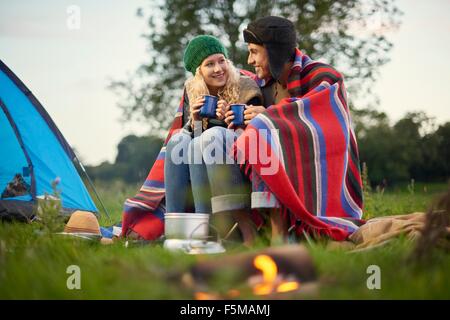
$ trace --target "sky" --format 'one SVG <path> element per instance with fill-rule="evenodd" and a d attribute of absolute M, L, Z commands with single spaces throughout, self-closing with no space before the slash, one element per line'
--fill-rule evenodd
<path fill-rule="evenodd" d="M 146 7 L 148 0 L 98 0 L 94 1 L 58 0 L 22 0 L 12 1 L 0 0 L 0 57 L 37 97 L 85 165 L 97 165 L 104 161 L 114 162 L 117 151 L 117 145 L 124 136 L 131 134 L 141 135 L 148 132 L 144 124 L 121 120 L 121 111 L 117 105 L 119 99 L 108 87 L 111 79 L 123 80 L 146 60 L 146 41 L 140 36 L 147 31 L 146 20 L 136 17 L 137 7 Z M 415 1 L 411 0 L 398 0 L 397 4 L 404 14 L 401 18 L 402 24 L 396 32 L 388 34 L 395 47 L 389 54 L 391 61 L 380 69 L 380 76 L 374 86 L 374 92 L 381 98 L 378 110 L 386 112 L 392 121 L 398 120 L 410 111 L 425 111 L 427 115 L 435 117 L 438 123 L 450 122 L 450 20 L 447 15 L 450 11 L 450 0 Z"/>

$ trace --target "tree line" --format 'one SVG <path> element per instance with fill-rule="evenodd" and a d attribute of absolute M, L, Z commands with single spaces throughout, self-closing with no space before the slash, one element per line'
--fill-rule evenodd
<path fill-rule="evenodd" d="M 450 177 L 450 122 L 437 125 L 434 119 L 429 117 L 423 112 L 407 113 L 403 118 L 391 125 L 386 113 L 366 109 L 364 110 L 353 111 L 355 129 L 358 141 L 361 165 L 364 163 L 368 170 L 368 179 L 373 186 L 380 185 L 384 186 L 407 182 L 411 180 L 427 182 L 440 182 L 447 181 Z M 94 179 L 106 181 L 119 180 L 129 183 L 138 183 L 144 181 L 158 154 L 163 143 L 162 139 L 158 135 L 140 136 L 130 135 L 123 138 L 117 146 L 117 156 L 114 163 L 105 162 L 97 166 L 87 167 L 89 175 Z"/>
<path fill-rule="evenodd" d="M 434 119 L 429 117 L 423 112 L 414 112 L 408 113 L 401 119 L 391 125 L 387 115 L 381 112 L 364 110 L 354 111 L 355 125 L 360 155 L 361 164 L 365 163 L 368 169 L 369 179 L 372 185 L 388 185 L 412 180 L 427 182 L 447 181 L 450 177 L 450 122 L 437 125 Z"/>

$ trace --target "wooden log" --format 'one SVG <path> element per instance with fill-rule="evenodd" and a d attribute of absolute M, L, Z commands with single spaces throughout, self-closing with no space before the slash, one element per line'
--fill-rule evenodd
<path fill-rule="evenodd" d="M 267 255 L 276 263 L 278 276 L 284 279 L 294 280 L 302 283 L 316 280 L 316 273 L 311 256 L 306 248 L 302 245 L 286 245 L 288 246 L 274 247 L 254 252 L 225 256 L 204 261 L 199 262 L 192 267 L 190 271 L 189 277 L 192 281 L 191 285 L 197 288 L 206 288 L 209 282 L 225 273 L 232 276 L 232 283 L 238 283 L 248 282 L 248 280 L 262 275 L 262 271 L 254 265 L 255 258 L 259 255 Z"/>

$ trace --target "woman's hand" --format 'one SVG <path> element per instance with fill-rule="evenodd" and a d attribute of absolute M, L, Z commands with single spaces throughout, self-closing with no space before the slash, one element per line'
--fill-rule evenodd
<path fill-rule="evenodd" d="M 249 125 L 247 124 L 255 117 L 266 110 L 267 109 L 263 106 L 258 106 L 248 105 L 244 111 L 244 121 L 245 125 Z"/>
<path fill-rule="evenodd" d="M 225 118 L 225 114 L 227 107 L 229 107 L 228 103 L 224 100 L 219 100 L 217 104 L 216 114 L 217 118 L 217 119 L 222 120 Z"/>
<path fill-rule="evenodd" d="M 201 119 L 200 114 L 199 116 L 200 110 L 200 109 L 203 105 L 205 100 L 203 96 L 201 97 L 199 97 L 195 102 L 190 105 L 190 115 L 193 121 L 200 121 Z"/>

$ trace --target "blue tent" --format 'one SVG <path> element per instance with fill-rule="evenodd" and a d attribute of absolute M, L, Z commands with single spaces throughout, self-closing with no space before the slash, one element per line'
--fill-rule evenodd
<path fill-rule="evenodd" d="M 43 107 L 31 92 L 11 70 L 0 60 L 0 202 L 0 217 L 31 217 L 36 203 L 36 199 L 47 194 L 53 194 L 52 182 L 58 178 L 59 182 L 57 187 L 61 192 L 61 196 L 63 212 L 70 213 L 76 210 L 82 210 L 94 212 L 98 211 L 75 167 L 73 161 L 76 157 L 73 151 L 57 127 Z"/>

